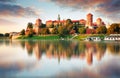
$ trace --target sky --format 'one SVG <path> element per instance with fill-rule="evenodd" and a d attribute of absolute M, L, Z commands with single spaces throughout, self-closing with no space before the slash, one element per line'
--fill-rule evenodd
<path fill-rule="evenodd" d="M 44 24 L 47 20 L 57 20 L 58 14 L 60 14 L 61 20 L 70 18 L 69 19 L 75 20 L 86 19 L 86 15 L 89 13 L 92 13 L 93 15 L 93 17 L 94 23 L 98 17 L 102 18 L 102 19 L 106 24 L 110 23 L 120 23 L 120 0 L 0 0 L 0 33 L 18 32 L 22 30 L 22 29 L 26 29 L 27 25 L 28 22 L 32 22 L 34 24 L 36 19 L 40 18 Z"/>

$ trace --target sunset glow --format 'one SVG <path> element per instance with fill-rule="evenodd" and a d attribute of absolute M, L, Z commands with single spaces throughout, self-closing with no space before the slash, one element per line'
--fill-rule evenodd
<path fill-rule="evenodd" d="M 49 20 L 57 20 L 57 17 L 59 13 L 61 17 L 61 20 L 71 18 L 69 19 L 75 20 L 86 19 L 86 14 L 91 13 L 94 15 L 93 21 L 94 21 L 99 17 L 103 19 L 103 22 L 104 20 L 106 24 L 111 23 L 119 23 L 120 21 L 120 4 L 120 0 L 0 0 L 0 33 L 12 32 L 15 31 L 19 32 L 21 29 L 25 29 L 28 22 L 30 22 L 35 23 L 35 19 L 40 18 L 43 22 L 44 23 Z"/>

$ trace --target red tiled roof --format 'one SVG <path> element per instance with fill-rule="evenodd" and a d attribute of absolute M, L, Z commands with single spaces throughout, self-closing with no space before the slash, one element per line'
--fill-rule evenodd
<path fill-rule="evenodd" d="M 79 22 L 79 20 L 72 20 L 72 22 Z"/>
<path fill-rule="evenodd" d="M 54 22 L 51 20 L 47 20 L 49 21 L 45 21 L 48 22 Z"/>

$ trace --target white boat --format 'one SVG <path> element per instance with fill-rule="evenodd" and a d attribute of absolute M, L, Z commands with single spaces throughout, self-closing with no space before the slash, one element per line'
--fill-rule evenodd
<path fill-rule="evenodd" d="M 99 37 L 89 37 L 84 40 L 86 41 L 101 41 L 101 38 Z"/>
<path fill-rule="evenodd" d="M 105 37 L 104 40 L 107 41 L 120 41 L 120 34 L 112 34 L 110 35 Z"/>

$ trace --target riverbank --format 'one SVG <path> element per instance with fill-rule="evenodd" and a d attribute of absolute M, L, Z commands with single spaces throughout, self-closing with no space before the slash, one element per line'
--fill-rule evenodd
<path fill-rule="evenodd" d="M 35 40 L 71 40 L 71 39 L 80 40 L 81 41 L 85 40 L 86 38 L 88 38 L 88 37 L 100 37 L 103 40 L 106 35 L 103 34 L 80 34 L 74 37 L 74 35 L 67 35 L 68 36 L 61 37 L 57 35 L 39 35 L 39 36 L 32 36 L 32 37 L 28 37 L 28 36 L 20 36 L 20 37 L 18 37 L 17 39 L 27 39 L 27 40 L 32 40 L 35 39 Z M 74 37 L 74 38 L 73 37 Z"/>
<path fill-rule="evenodd" d="M 32 39 L 39 40 L 56 40 L 65 39 L 66 40 L 71 38 L 73 36 L 69 35 L 66 36 L 62 37 L 61 37 L 57 35 L 41 35 L 37 36 L 33 36 L 31 37 L 25 36 L 21 36 L 16 39 L 21 39 L 34 40 Z"/>
<path fill-rule="evenodd" d="M 106 36 L 108 35 L 102 34 L 80 34 L 73 39 L 75 39 L 83 41 L 84 40 L 89 37 L 99 37 L 103 40 L 105 37 Z"/>

